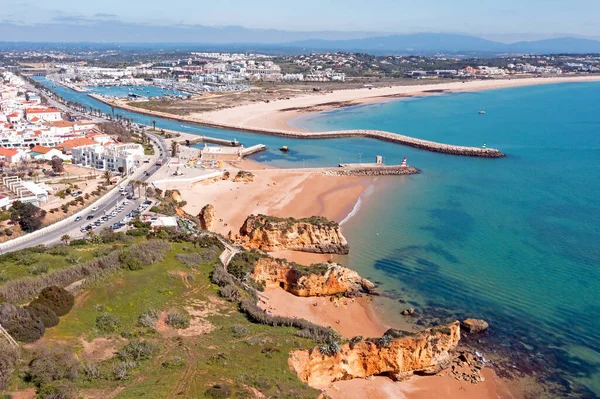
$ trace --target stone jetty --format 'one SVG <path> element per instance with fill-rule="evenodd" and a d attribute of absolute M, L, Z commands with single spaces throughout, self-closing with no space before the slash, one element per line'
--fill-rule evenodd
<path fill-rule="evenodd" d="M 501 151 L 491 148 L 475 147 L 451 145 L 425 140 L 390 132 L 375 130 L 350 130 L 315 132 L 300 132 L 277 129 L 259 128 L 250 127 L 231 124 L 217 123 L 200 119 L 180 117 L 162 112 L 150 111 L 112 102 L 102 96 L 93 94 L 87 94 L 92 98 L 115 107 L 125 109 L 134 112 L 182 122 L 223 129 L 233 130 L 291 138 L 298 139 L 321 139 L 338 138 L 361 137 L 371 138 L 408 146 L 429 151 L 447 154 L 473 157 L 496 158 L 500 158 L 506 156 Z"/>

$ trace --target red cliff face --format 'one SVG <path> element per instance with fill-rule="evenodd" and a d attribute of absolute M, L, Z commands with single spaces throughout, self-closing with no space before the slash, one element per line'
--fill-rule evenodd
<path fill-rule="evenodd" d="M 321 217 L 314 217 L 298 220 L 291 218 L 287 219 L 261 215 L 250 215 L 240 230 L 240 237 L 247 248 L 255 248 L 267 252 L 283 250 L 292 250 L 317 253 L 325 253 L 346 254 L 350 251 L 348 244 L 341 232 L 338 224 Z"/>
<path fill-rule="evenodd" d="M 452 353 L 455 349 L 460 339 L 460 329 L 458 321 L 447 325 L 438 326 L 410 336 L 378 342 L 363 341 L 353 344 L 343 344 L 336 354 L 328 355 L 323 354 L 319 348 L 292 352 L 288 361 L 290 368 L 295 372 L 301 380 L 318 389 L 324 388 L 336 381 L 367 377 L 375 375 L 384 375 L 396 380 L 401 380 L 407 378 L 416 373 L 434 374 L 449 366 L 452 361 Z"/>
<path fill-rule="evenodd" d="M 266 257 L 261 259 L 255 264 L 254 269 L 250 277 L 259 284 L 269 288 L 280 287 L 294 295 L 304 297 L 338 295 L 336 294 L 352 295 L 364 291 L 370 291 L 374 288 L 373 284 L 359 275 L 354 271 L 333 263 L 318 264 L 307 267 L 289 263 L 285 261 Z"/>

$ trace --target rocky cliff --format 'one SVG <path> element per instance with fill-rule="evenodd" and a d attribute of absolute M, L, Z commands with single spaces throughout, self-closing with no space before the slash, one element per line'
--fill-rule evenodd
<path fill-rule="evenodd" d="M 328 345 L 310 350 L 305 350 L 292 352 L 288 361 L 290 367 L 299 377 L 303 381 L 316 388 L 325 388 L 335 381 L 369 377 L 375 375 L 384 375 L 396 380 L 402 380 L 414 374 L 434 374 L 451 365 L 453 357 L 452 353 L 455 349 L 460 339 L 460 329 L 458 321 L 447 325 L 438 326 L 410 336 L 394 339 L 388 335 L 376 340 L 346 343 L 340 347 Z"/>
<path fill-rule="evenodd" d="M 216 212 L 215 208 L 211 204 L 207 204 L 207 205 L 203 207 L 198 215 L 200 222 L 200 226 L 202 230 L 212 230 L 216 223 Z"/>
<path fill-rule="evenodd" d="M 302 219 L 282 218 L 260 215 L 250 215 L 246 220 L 240 230 L 240 236 L 246 247 L 259 249 L 266 252 L 284 250 L 291 250 L 319 253 L 349 254 L 349 247 L 347 241 L 341 233 L 339 225 L 322 217 L 314 217 Z"/>
<path fill-rule="evenodd" d="M 293 294 L 301 297 L 328 296 L 342 294 L 350 296 L 355 295 L 362 291 L 369 292 L 374 289 L 374 285 L 369 281 L 363 278 L 354 271 L 333 263 L 316 264 L 309 266 L 304 266 L 268 257 L 257 260 L 250 277 L 260 285 L 266 288 L 280 287 Z"/>
<path fill-rule="evenodd" d="M 248 171 L 239 171 L 236 175 L 234 179 L 234 182 L 253 182 L 254 180 L 254 174 Z"/>

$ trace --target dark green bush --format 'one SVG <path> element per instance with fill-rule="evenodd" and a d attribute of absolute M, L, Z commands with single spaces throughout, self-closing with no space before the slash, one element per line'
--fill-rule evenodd
<path fill-rule="evenodd" d="M 74 305 L 74 295 L 63 288 L 56 286 L 51 286 L 43 289 L 40 293 L 38 297 L 33 303 L 40 303 L 51 309 L 58 317 L 68 314 Z"/>
<path fill-rule="evenodd" d="M 129 230 L 125 233 L 130 236 L 137 237 L 145 236 L 148 234 L 149 230 L 148 228 L 138 228 L 130 230 Z"/>
<path fill-rule="evenodd" d="M 5 303 L 0 306 L 0 323 L 15 340 L 27 343 L 35 342 L 43 336 L 45 332 L 44 324 L 41 319 L 24 308 L 21 308 Z"/>
<path fill-rule="evenodd" d="M 144 267 L 141 261 L 133 255 L 131 253 L 128 249 L 123 249 L 120 253 L 119 258 L 120 262 L 126 267 L 131 270 L 140 270 Z"/>
<path fill-rule="evenodd" d="M 56 326 L 59 322 L 59 318 L 53 310 L 43 304 L 39 302 L 33 302 L 26 308 L 29 312 L 41 319 L 45 327 L 48 328 Z"/>

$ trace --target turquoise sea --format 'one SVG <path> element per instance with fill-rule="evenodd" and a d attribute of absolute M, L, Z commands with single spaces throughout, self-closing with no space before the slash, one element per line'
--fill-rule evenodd
<path fill-rule="evenodd" d="M 378 178 L 373 191 L 361 198 L 362 206 L 342 227 L 352 247 L 346 264 L 380 284 L 380 290 L 391 297 L 406 300 L 424 316 L 420 323 L 470 316 L 488 319 L 492 329 L 481 345 L 485 350 L 507 358 L 504 369 L 514 367 L 544 377 L 559 385 L 561 396 L 600 397 L 600 183 L 600 83 L 567 83 L 407 99 L 379 104 L 335 110 L 297 119 L 294 123 L 310 130 L 361 128 L 386 130 L 445 143 L 479 146 L 485 143 L 508 154 L 504 159 L 479 159 L 437 154 L 368 139 L 295 140 L 200 127 L 126 112 L 122 113 L 144 124 L 156 119 L 158 127 L 239 140 L 246 145 L 265 143 L 270 148 L 255 159 L 277 166 L 316 166 L 370 160 L 381 154 L 387 163 L 399 163 L 406 155 L 410 164 L 423 170 L 418 176 Z M 87 96 L 61 87 L 54 88 L 62 97 L 110 110 Z M 291 149 L 290 154 L 280 154 L 277 148 L 287 144 Z M 478 115 L 478 109 L 486 109 L 486 115 Z"/>

